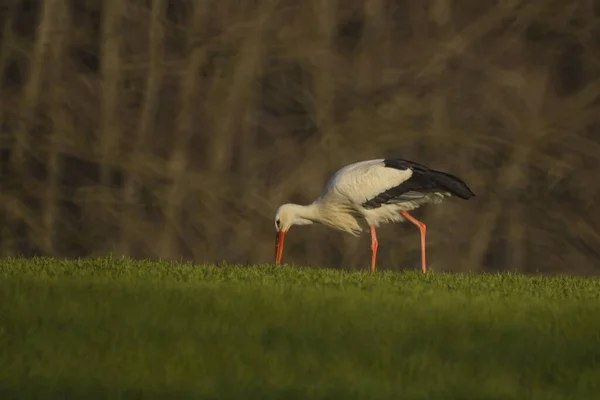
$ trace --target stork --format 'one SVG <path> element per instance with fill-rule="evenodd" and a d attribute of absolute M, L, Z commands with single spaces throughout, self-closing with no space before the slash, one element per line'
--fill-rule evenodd
<path fill-rule="evenodd" d="M 370 228 L 371 238 L 371 272 L 375 271 L 378 244 L 376 228 L 385 223 L 409 221 L 418 227 L 420 231 L 421 259 L 422 272 L 426 273 L 426 225 L 407 213 L 427 203 L 439 204 L 445 197 L 455 196 L 467 200 L 475 195 L 461 179 L 453 175 L 432 169 L 412 161 L 400 159 L 374 159 L 349 164 L 333 174 L 320 195 L 311 205 L 301 205 L 289 203 L 279 206 L 275 216 L 276 240 L 275 263 L 280 264 L 283 252 L 285 236 L 292 225 L 306 225 L 317 223 L 357 236 L 362 232 L 359 219 L 365 220 Z"/>

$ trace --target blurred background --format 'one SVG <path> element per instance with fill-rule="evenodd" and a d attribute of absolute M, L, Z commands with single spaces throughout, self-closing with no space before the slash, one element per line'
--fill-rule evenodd
<path fill-rule="evenodd" d="M 206 262 L 267 263 L 274 259 L 274 214 L 281 202 L 311 203 L 332 173 L 345 164 L 363 159 L 385 157 L 406 158 L 461 176 L 478 196 L 468 201 L 454 198 L 414 211 L 413 215 L 428 224 L 428 261 L 432 270 L 541 272 L 590 275 L 600 272 L 600 213 L 597 209 L 600 185 L 600 0 L 538 0 L 534 1 L 444 0 L 4 0 L 0 6 L 0 255 L 95 256 L 109 254 Z M 366 270 L 371 259 L 368 234 L 358 238 L 317 225 L 293 228 L 287 237 L 284 263 Z M 419 230 L 409 223 L 380 228 L 379 269 L 419 269 Z"/>

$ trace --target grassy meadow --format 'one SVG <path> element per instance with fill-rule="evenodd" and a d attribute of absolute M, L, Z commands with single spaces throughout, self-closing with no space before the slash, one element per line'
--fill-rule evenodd
<path fill-rule="evenodd" d="M 123 398 L 300 399 L 593 399 L 600 389 L 600 279 L 571 277 L 527 277 L 517 274 L 459 274 L 407 272 L 370 272 L 266 265 L 203 265 L 110 258 L 74 260 L 4 258 L 0 263 L 0 396 L 4 398 Z"/>

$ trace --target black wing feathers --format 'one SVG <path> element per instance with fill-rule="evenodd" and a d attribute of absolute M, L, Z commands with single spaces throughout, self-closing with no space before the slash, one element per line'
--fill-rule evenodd
<path fill-rule="evenodd" d="M 369 208 L 377 208 L 384 204 L 387 204 L 404 196 L 408 202 L 410 199 L 410 191 L 414 194 L 414 198 L 423 197 L 423 194 L 434 192 L 449 192 L 458 197 L 465 199 L 475 196 L 474 194 L 462 180 L 455 176 L 440 171 L 432 170 L 425 166 L 408 160 L 392 159 L 386 159 L 384 162 L 385 167 L 402 170 L 411 169 L 413 173 L 410 179 L 395 187 L 389 189 L 381 193 L 364 203 L 362 207 Z"/>

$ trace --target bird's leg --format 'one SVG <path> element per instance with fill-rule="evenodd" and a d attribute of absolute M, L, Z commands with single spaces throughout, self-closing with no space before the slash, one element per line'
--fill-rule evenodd
<path fill-rule="evenodd" d="M 374 225 L 370 225 L 371 237 L 371 247 L 372 253 L 371 268 L 371 272 L 375 272 L 376 258 L 378 246 L 378 242 L 375 227 Z"/>
<path fill-rule="evenodd" d="M 409 221 L 414 224 L 418 227 L 420 231 L 421 245 L 421 252 L 422 270 L 424 274 L 426 271 L 426 225 L 422 222 L 416 219 L 404 211 L 401 211 L 400 214 Z"/>

